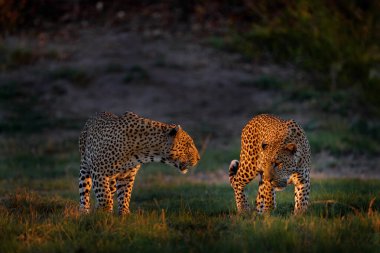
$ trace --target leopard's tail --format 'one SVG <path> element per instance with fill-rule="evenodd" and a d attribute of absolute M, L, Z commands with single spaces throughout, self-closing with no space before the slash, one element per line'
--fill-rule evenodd
<path fill-rule="evenodd" d="M 238 170 L 239 165 L 239 161 L 237 160 L 232 160 L 229 167 L 229 175 L 230 183 L 233 184 L 233 180 Z"/>

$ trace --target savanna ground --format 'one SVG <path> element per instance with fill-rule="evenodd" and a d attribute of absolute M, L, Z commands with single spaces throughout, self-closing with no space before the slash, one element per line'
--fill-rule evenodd
<path fill-rule="evenodd" d="M 274 252 L 380 252 L 380 214 L 379 123 L 376 88 L 367 93 L 347 82 L 355 78 L 348 75 L 338 53 L 327 77 L 310 69 L 335 52 L 322 43 L 305 47 L 300 42 L 293 62 L 286 57 L 296 53 L 281 46 L 285 54 L 279 55 L 277 43 L 285 38 L 297 43 L 301 38 L 285 32 L 275 39 L 263 36 L 277 26 L 255 27 L 238 37 L 238 30 L 224 31 L 221 17 L 206 19 L 210 6 L 199 4 L 194 13 L 176 25 L 172 15 L 163 5 L 151 4 L 142 9 L 139 5 L 128 12 L 97 6 L 97 13 L 106 12 L 106 18 L 93 23 L 69 16 L 79 15 L 76 11 L 65 13 L 58 25 L 47 22 L 43 28 L 32 28 L 4 33 L 0 43 L 0 252 L 123 252 L 135 250 L 139 252 L 237 252 L 241 251 Z M 178 123 L 192 135 L 203 157 L 198 166 L 186 175 L 182 175 L 173 168 L 157 164 L 145 165 L 137 176 L 131 202 L 131 216 L 122 217 L 96 212 L 85 216 L 79 214 L 77 177 L 79 166 L 77 138 L 86 118 L 98 111 L 111 111 L 119 114 L 130 110 L 143 116 L 170 123 Z M 273 113 L 285 118 L 293 118 L 303 126 L 309 138 L 313 153 L 311 207 L 305 216 L 293 217 L 293 186 L 277 194 L 278 208 L 269 216 L 238 216 L 227 174 L 229 162 L 239 156 L 241 128 L 257 113 Z M 371 83 L 378 81 L 378 68 L 372 68 L 378 47 L 375 42 L 360 66 L 370 66 Z M 321 61 L 297 62 L 307 50 L 320 56 Z M 249 43 L 250 39 L 258 49 L 267 49 L 277 57 L 261 56 Z M 257 187 L 256 180 L 246 190 L 253 205 Z M 180 14 L 187 8 L 177 3 Z M 348 57 L 355 54 L 348 51 L 341 53 Z M 339 38 L 328 43 L 333 48 Z M 240 9 L 234 9 L 231 20 Z M 361 51 L 352 44 L 350 49 Z M 363 110 L 363 100 L 368 102 Z"/>

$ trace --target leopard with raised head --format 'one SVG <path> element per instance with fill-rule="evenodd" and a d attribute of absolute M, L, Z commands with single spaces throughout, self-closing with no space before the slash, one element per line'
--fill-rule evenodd
<path fill-rule="evenodd" d="M 268 213 L 276 207 L 276 191 L 282 190 L 289 184 L 294 184 L 295 188 L 295 199 L 294 214 L 300 214 L 306 211 L 309 203 L 310 185 L 310 174 L 311 152 L 309 143 L 304 131 L 294 120 L 284 120 L 272 115 L 263 114 L 254 117 L 242 130 L 241 141 L 240 161 L 236 160 L 231 161 L 229 169 L 229 176 L 230 182 L 235 194 L 235 198 L 237 209 L 239 213 L 250 210 L 250 208 L 244 190 L 245 186 L 257 176 L 259 176 L 259 188 L 255 203 L 257 214 Z"/>
<path fill-rule="evenodd" d="M 102 112 L 87 120 L 79 138 L 79 147 L 81 160 L 79 180 L 80 210 L 86 213 L 90 212 L 90 192 L 93 187 L 97 201 L 97 208 L 112 212 L 113 208 L 113 194 L 117 193 L 119 215 L 130 213 L 129 205 L 135 177 L 142 164 L 153 162 L 161 162 L 178 168 L 182 173 L 186 173 L 189 168 L 195 166 L 200 159 L 197 149 L 191 137 L 178 125 L 170 125 L 141 117 L 131 112 L 126 113 L 120 116 L 106 112 Z"/>

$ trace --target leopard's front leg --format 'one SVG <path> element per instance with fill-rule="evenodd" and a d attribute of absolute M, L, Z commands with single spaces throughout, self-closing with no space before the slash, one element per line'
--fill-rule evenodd
<path fill-rule="evenodd" d="M 106 176 L 96 173 L 92 173 L 93 185 L 94 190 L 97 201 L 97 208 L 108 212 L 112 212 L 113 208 L 113 199 L 111 194 L 110 187 L 109 182 L 110 184 L 110 178 Z"/>
<path fill-rule="evenodd" d="M 123 215 L 131 213 L 130 212 L 129 207 L 131 196 L 132 191 L 134 183 L 135 177 L 137 173 L 141 166 L 142 165 L 137 165 L 137 166 L 129 170 L 128 172 L 117 178 L 117 182 L 116 185 L 117 191 L 118 207 L 119 215 Z"/>
<path fill-rule="evenodd" d="M 293 182 L 295 186 L 295 199 L 294 214 L 300 214 L 304 213 L 307 209 L 309 204 L 310 186 L 310 179 L 309 175 L 308 170 L 303 170 L 307 172 L 305 172 L 296 174 L 293 178 Z"/>
<path fill-rule="evenodd" d="M 272 186 L 270 182 L 266 180 L 260 180 L 259 185 L 259 187 L 257 195 L 255 205 L 256 203 L 256 210 L 258 214 L 262 214 L 270 211 L 276 208 L 276 203 L 275 196 L 276 198 L 275 190 Z"/>

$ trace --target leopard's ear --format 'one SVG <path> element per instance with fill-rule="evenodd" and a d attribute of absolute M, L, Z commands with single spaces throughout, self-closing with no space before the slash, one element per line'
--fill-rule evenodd
<path fill-rule="evenodd" d="M 284 147 L 288 150 L 293 154 L 295 154 L 297 150 L 297 145 L 294 143 L 289 143 Z"/>
<path fill-rule="evenodd" d="M 181 128 L 181 126 L 180 125 L 176 125 L 176 126 L 172 128 L 169 132 L 169 136 L 173 136 L 172 137 L 176 135 L 177 133 Z"/>

